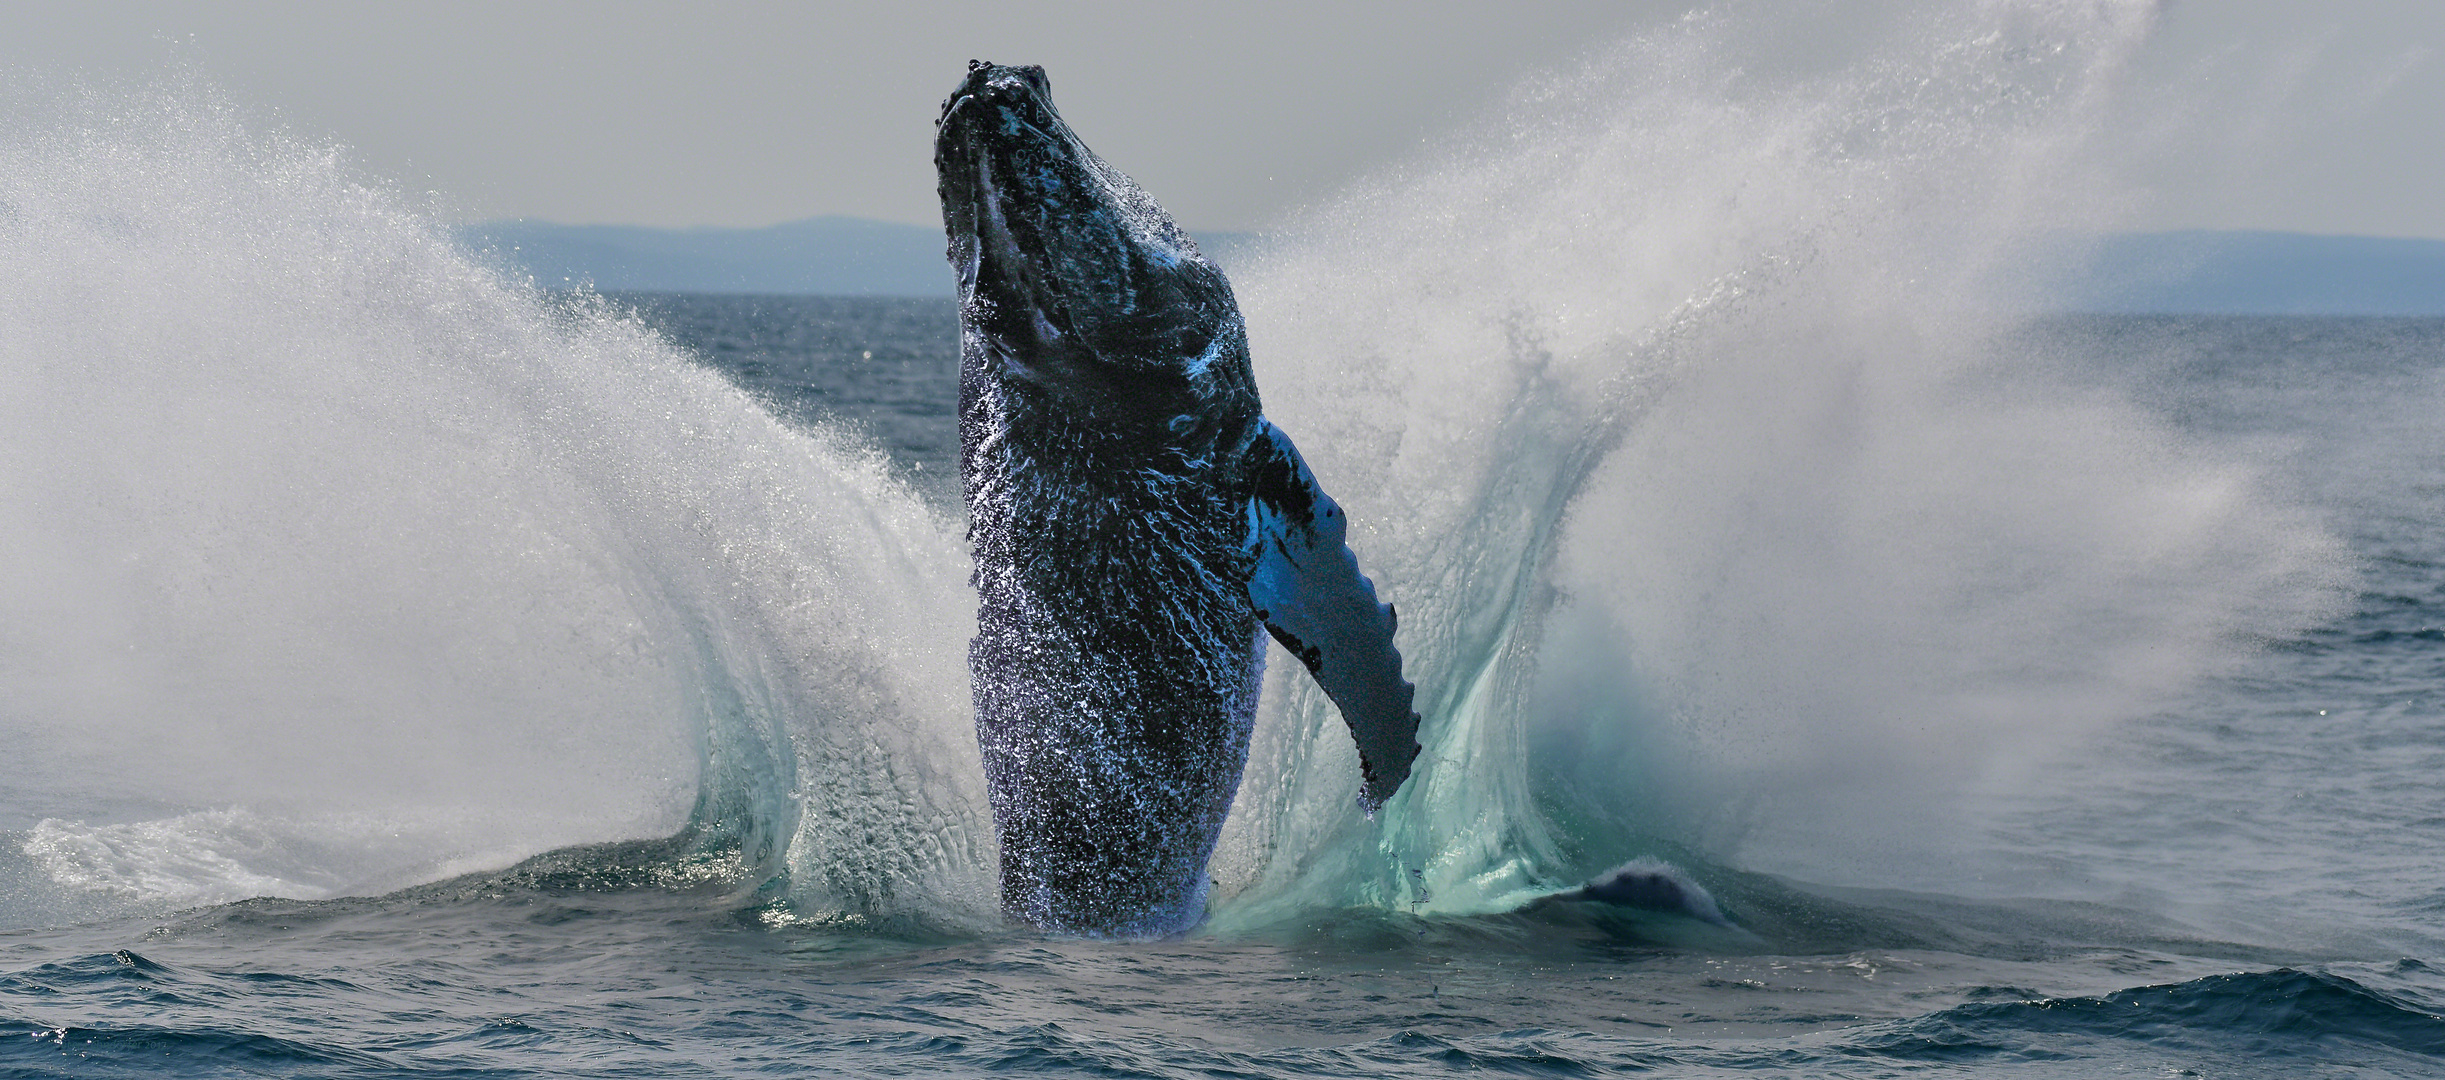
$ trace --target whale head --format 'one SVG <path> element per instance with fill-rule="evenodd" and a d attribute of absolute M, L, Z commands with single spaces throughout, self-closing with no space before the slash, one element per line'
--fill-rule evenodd
<path fill-rule="evenodd" d="M 1219 400 L 1243 399 L 1251 416 L 1256 402 L 1241 318 L 1226 278 L 1143 189 L 1090 150 L 1055 111 L 1043 69 L 976 62 L 941 110 L 935 154 L 951 264 L 957 274 L 968 348 L 980 349 L 992 375 L 1056 399 L 1066 411 L 1112 424 L 1142 417 L 1180 429 L 1183 418 L 1212 416 Z"/>

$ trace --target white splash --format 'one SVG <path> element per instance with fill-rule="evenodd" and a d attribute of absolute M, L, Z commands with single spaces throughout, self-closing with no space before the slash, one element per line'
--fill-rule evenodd
<path fill-rule="evenodd" d="M 1285 227 L 1275 247 L 1236 275 L 1270 415 L 1297 439 L 1351 517 L 1360 561 L 1401 610 L 1401 641 L 1427 722 L 1419 772 L 1377 826 L 1350 813 L 1349 741 L 1325 706 L 1277 664 L 1241 804 L 1216 870 L 1231 918 L 1262 922 L 1299 905 L 1355 903 L 1482 911 L 1640 852 L 1606 847 L 1662 841 L 1838 880 L 1887 874 L 1896 849 L 1940 852 L 1950 807 L 2021 759 L 2148 708 L 2247 646 L 2326 615 L 2350 576 L 2339 544 L 2308 515 L 2266 493 L 2246 459 L 2190 440 L 2016 344 L 2021 284 L 2061 233 L 2105 224 L 2120 200 L 2091 140 L 2153 4 L 2029 2 L 1889 10 L 1857 55 L 1777 65 L 1778 12 L 1700 14 L 1527 88 L 1484 128 Z"/>

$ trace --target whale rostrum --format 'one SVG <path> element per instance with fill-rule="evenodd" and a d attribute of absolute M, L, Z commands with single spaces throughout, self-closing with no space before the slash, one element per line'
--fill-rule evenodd
<path fill-rule="evenodd" d="M 1392 640 L 1396 621 L 1346 546 L 1346 520 L 1286 435 L 1263 418 L 1240 313 L 1227 280 L 1150 196 L 1086 147 L 1054 111 L 1043 69 L 975 62 L 940 114 L 935 156 L 949 251 L 960 295 L 962 476 L 980 609 L 969 655 L 977 726 L 1001 854 L 1002 905 L 1007 916 L 1051 931 L 1140 937 L 1187 930 L 1204 916 L 1208 862 L 1240 781 L 1262 680 L 1264 631 L 1305 664 L 1350 725 L 1361 755 L 1360 803 L 1371 813 L 1400 788 L 1418 751 L 1413 695 Z"/>

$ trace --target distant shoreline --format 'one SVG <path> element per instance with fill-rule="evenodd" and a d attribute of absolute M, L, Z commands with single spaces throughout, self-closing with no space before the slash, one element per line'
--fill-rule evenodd
<path fill-rule="evenodd" d="M 527 220 L 478 223 L 457 230 L 459 239 L 492 263 L 550 289 L 588 285 L 603 291 L 678 292 L 788 295 L 950 297 L 953 282 L 944 258 L 944 235 L 939 228 L 829 215 L 755 229 L 664 229 L 638 226 L 566 225 Z M 1198 237 L 1209 254 L 1223 260 L 1255 238 L 1249 233 L 1207 233 Z"/>
<path fill-rule="evenodd" d="M 2321 235 L 2276 232 L 2193 230 L 2120 234 L 2064 244 L 2071 253 L 2034 288 L 2037 309 L 2064 313 L 2445 316 L 2445 240 Z M 567 225 L 525 220 L 480 223 L 457 230 L 459 238 L 488 261 L 550 289 L 586 285 L 605 291 L 744 293 L 788 295 L 947 297 L 951 291 L 940 229 L 831 215 L 757 229 L 663 229 L 637 226 Z M 1258 241 L 1254 233 L 1200 233 L 1200 245 L 1226 267 Z"/>

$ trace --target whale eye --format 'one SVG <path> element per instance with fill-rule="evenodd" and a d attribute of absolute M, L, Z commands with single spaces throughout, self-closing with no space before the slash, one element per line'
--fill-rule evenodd
<path fill-rule="evenodd" d="M 1187 433 L 1196 423 L 1196 417 L 1191 414 L 1181 414 L 1173 417 L 1166 424 L 1167 429 L 1175 435 Z"/>

